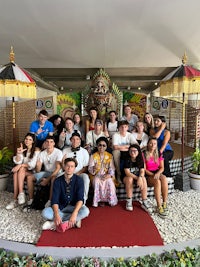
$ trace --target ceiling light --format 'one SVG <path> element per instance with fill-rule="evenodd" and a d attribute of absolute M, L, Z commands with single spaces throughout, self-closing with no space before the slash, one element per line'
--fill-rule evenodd
<path fill-rule="evenodd" d="M 61 85 L 60 90 L 63 91 L 64 89 L 63 85 L 62 87 Z"/>
<path fill-rule="evenodd" d="M 86 75 L 86 80 L 90 80 L 90 75 Z"/>
<path fill-rule="evenodd" d="M 130 90 L 132 88 L 129 86 L 128 85 L 127 90 Z"/>
<path fill-rule="evenodd" d="M 156 86 L 159 84 L 156 82 L 153 84 Z"/>
<path fill-rule="evenodd" d="M 141 87 L 138 87 L 138 90 L 141 90 Z"/>

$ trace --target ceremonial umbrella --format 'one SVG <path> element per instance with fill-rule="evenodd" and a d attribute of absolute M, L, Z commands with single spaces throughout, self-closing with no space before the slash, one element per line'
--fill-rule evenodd
<path fill-rule="evenodd" d="M 171 97 L 175 96 L 177 95 L 182 96 L 182 170 L 183 172 L 184 152 L 184 140 L 185 118 L 185 95 L 199 93 L 200 91 L 200 71 L 197 69 L 189 65 L 186 65 L 187 59 L 187 57 L 185 53 L 182 59 L 183 64 L 178 67 L 173 71 L 168 74 L 160 83 L 160 96 Z"/>
<path fill-rule="evenodd" d="M 12 98 L 13 120 L 12 118 L 13 136 L 13 140 L 14 150 L 15 148 L 16 126 L 15 102 L 15 97 L 30 99 L 35 99 L 36 97 L 36 84 L 29 74 L 23 69 L 18 66 L 14 61 L 15 53 L 14 55 L 13 47 L 11 47 L 10 58 L 10 62 L 4 66 L 0 67 L 0 97 L 10 97 Z"/>

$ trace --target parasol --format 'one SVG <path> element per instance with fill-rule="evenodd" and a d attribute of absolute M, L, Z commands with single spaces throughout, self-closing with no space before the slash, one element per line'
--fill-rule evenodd
<path fill-rule="evenodd" d="M 199 93 L 200 91 L 200 71 L 197 69 L 189 65 L 186 65 L 187 59 L 187 57 L 185 53 L 182 59 L 183 64 L 168 74 L 160 83 L 160 96 L 170 97 L 178 95 L 182 95 L 182 154 L 182 170 L 183 172 L 184 152 L 184 139 L 185 117 L 185 95 Z"/>
<path fill-rule="evenodd" d="M 160 96 L 172 96 L 184 93 L 186 94 L 190 94 L 199 93 L 200 83 L 200 71 L 188 65 L 185 65 L 187 56 L 185 54 L 182 60 L 183 64 L 175 69 L 175 70 L 171 72 L 161 81 L 160 86 Z"/>
<path fill-rule="evenodd" d="M 12 97 L 13 121 L 12 125 L 13 129 L 13 140 L 14 150 L 15 148 L 15 140 L 16 132 L 15 134 L 16 123 L 15 118 L 16 120 L 15 111 L 15 97 L 25 98 L 30 99 L 35 99 L 36 97 L 36 84 L 29 74 L 23 69 L 18 66 L 14 61 L 15 55 L 13 49 L 13 47 L 11 47 L 10 56 L 10 63 L 7 64 L 1 67 L 0 68 L 0 97 Z"/>

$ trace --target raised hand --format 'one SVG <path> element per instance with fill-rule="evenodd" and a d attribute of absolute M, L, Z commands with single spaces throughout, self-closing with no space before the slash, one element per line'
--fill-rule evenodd
<path fill-rule="evenodd" d="M 24 144 L 20 143 L 20 147 L 18 148 L 17 149 L 17 154 L 23 154 L 23 152 L 27 150 L 27 148 L 23 149 L 23 145 Z"/>
<path fill-rule="evenodd" d="M 59 138 L 61 138 L 59 139 L 64 141 L 66 136 L 66 129 L 64 127 L 63 130 L 60 134 Z"/>
<path fill-rule="evenodd" d="M 37 133 L 38 135 L 43 132 L 44 132 L 44 131 L 41 126 L 40 127 L 37 131 Z"/>

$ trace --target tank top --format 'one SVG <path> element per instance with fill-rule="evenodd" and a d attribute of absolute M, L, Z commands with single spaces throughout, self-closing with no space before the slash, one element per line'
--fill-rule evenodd
<path fill-rule="evenodd" d="M 157 138 L 158 146 L 159 151 L 163 143 L 164 138 L 165 128 L 161 133 L 158 139 Z M 170 150 L 172 151 L 172 148 L 170 144 L 168 142 L 167 144 L 164 151 L 163 152 Z M 157 131 L 157 129 L 154 130 Z"/>

